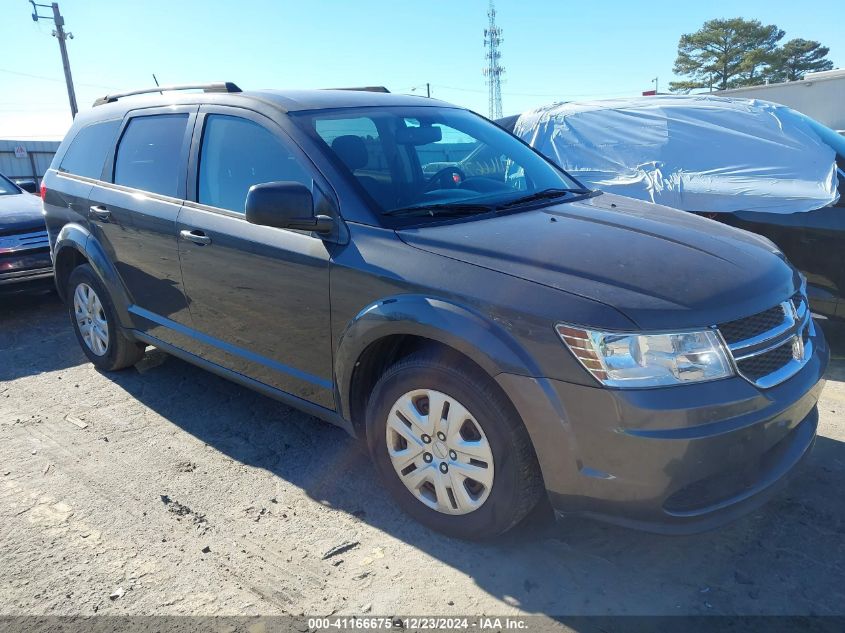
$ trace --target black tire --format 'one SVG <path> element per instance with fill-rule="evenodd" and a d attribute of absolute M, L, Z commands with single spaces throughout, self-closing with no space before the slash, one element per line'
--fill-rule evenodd
<path fill-rule="evenodd" d="M 405 358 L 388 369 L 378 381 L 369 400 L 366 413 L 367 439 L 368 448 L 383 483 L 405 512 L 428 527 L 453 537 L 475 540 L 499 535 L 514 527 L 534 508 L 543 494 L 544 488 L 537 461 L 528 433 L 510 403 L 490 379 L 476 368 L 452 362 L 435 351 L 423 351 Z M 394 403 L 403 395 L 416 389 L 431 389 L 444 393 L 461 403 L 474 417 L 487 437 L 493 455 L 495 474 L 489 495 L 479 508 L 466 514 L 445 514 L 424 504 L 401 481 L 390 459 L 387 443 L 387 421 Z"/>
<path fill-rule="evenodd" d="M 127 337 L 118 325 L 112 300 L 107 290 L 89 264 L 82 264 L 74 269 L 69 276 L 66 293 L 69 315 L 78 343 L 87 357 L 99 371 L 114 371 L 133 366 L 143 358 L 145 346 Z M 78 286 L 85 283 L 97 294 L 108 326 L 108 343 L 105 353 L 101 355 L 95 353 L 84 340 L 75 314 L 74 295 Z"/>

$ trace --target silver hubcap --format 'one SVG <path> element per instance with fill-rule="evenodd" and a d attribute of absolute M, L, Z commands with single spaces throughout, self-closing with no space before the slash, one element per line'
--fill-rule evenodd
<path fill-rule="evenodd" d="M 105 355 L 108 350 L 109 338 L 108 323 L 101 302 L 93 289 L 85 283 L 80 283 L 75 290 L 73 298 L 74 310 L 78 328 L 87 347 L 95 354 L 99 356 Z"/>
<path fill-rule="evenodd" d="M 441 392 L 430 390 L 414 390 L 403 395 L 393 404 L 386 426 L 386 436 L 389 455 L 398 476 L 412 494 L 429 507 L 443 513 L 457 515 L 469 513 L 479 508 L 488 498 L 493 485 L 494 467 L 492 452 L 484 431 L 471 413 L 455 399 Z"/>

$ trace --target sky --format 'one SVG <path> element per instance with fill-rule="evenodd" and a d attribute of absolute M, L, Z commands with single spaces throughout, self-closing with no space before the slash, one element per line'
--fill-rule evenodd
<path fill-rule="evenodd" d="M 96 98 L 110 92 L 153 85 L 153 72 L 162 84 L 233 81 L 242 88 L 318 88 L 383 84 L 393 92 L 425 93 L 425 82 L 431 83 L 432 96 L 487 114 L 487 89 L 482 72 L 484 65 L 483 31 L 487 22 L 488 0 L 311 0 L 296 2 L 288 0 L 61 0 L 60 7 L 73 38 L 67 44 L 80 110 L 89 108 Z M 815 0 L 809 4 L 784 0 L 674 0 L 575 2 L 564 0 L 496 0 L 497 22 L 503 32 L 502 63 L 506 70 L 502 90 L 505 116 L 557 101 L 632 96 L 655 87 L 651 80 L 657 76 L 661 91 L 668 88 L 680 34 L 696 31 L 707 19 L 741 17 L 779 25 L 789 38 L 815 39 L 830 47 L 829 57 L 837 68 L 845 65 L 845 36 L 835 16 L 841 14 L 841 0 Z M 57 39 L 51 36 L 52 20 L 33 21 L 28 0 L 0 0 L 0 138 L 29 139 L 62 138 L 71 122 Z"/>

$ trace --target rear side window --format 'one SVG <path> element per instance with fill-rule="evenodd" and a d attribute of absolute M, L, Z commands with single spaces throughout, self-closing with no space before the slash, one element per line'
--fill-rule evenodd
<path fill-rule="evenodd" d="M 141 116 L 131 119 L 120 141 L 115 162 L 114 182 L 121 185 L 173 197 L 177 196 L 179 178 L 184 176 L 180 171 L 180 160 L 188 118 L 188 114 L 168 114 L 164 115 Z"/>
<path fill-rule="evenodd" d="M 89 125 L 81 129 L 72 141 L 65 154 L 58 169 L 63 172 L 91 178 L 100 179 L 105 160 L 112 147 L 121 122 L 120 120 L 112 120 Z"/>
<path fill-rule="evenodd" d="M 277 181 L 297 182 L 311 188 L 312 179 L 287 146 L 274 133 L 251 121 L 234 116 L 212 114 L 207 116 L 201 145 L 198 180 L 198 202 L 243 214 L 248 189 L 253 185 Z"/>

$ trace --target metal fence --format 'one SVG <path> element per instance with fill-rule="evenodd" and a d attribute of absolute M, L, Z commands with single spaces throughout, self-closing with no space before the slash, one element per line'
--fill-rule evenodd
<path fill-rule="evenodd" d="M 41 179 L 48 168 L 59 145 L 60 141 L 36 141 L 0 140 L 0 173 L 12 179 L 33 179 L 40 185 Z"/>

